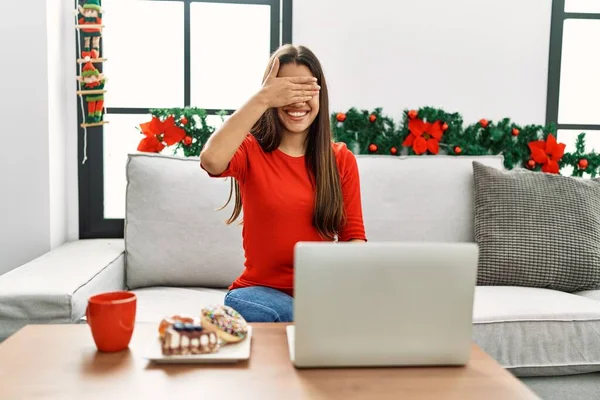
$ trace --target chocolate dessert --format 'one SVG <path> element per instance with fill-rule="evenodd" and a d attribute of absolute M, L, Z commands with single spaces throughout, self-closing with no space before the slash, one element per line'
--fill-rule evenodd
<path fill-rule="evenodd" d="M 217 333 L 213 330 L 204 328 L 200 324 L 182 323 L 176 323 L 166 331 L 162 344 L 162 353 L 165 355 L 192 355 L 213 353 L 218 351 L 219 347 L 219 343 Z"/>

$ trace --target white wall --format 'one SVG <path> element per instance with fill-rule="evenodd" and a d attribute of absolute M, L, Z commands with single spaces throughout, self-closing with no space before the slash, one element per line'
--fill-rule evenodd
<path fill-rule="evenodd" d="M 0 119 L 4 122 L 0 133 L 4 149 L 0 158 L 0 186 L 2 193 L 0 197 L 0 208 L 2 215 L 0 226 L 0 274 L 50 250 L 50 222 L 48 169 L 49 165 L 47 57 L 46 34 L 46 13 L 45 0 L 34 0 L 25 2 L 0 1 L 0 53 L 3 61 L 0 65 L 1 84 L 0 97 Z"/>
<path fill-rule="evenodd" d="M 68 222 L 72 192 L 78 189 L 69 186 L 67 165 L 74 171 L 76 180 L 76 155 L 69 154 L 69 138 L 76 137 L 75 118 L 69 109 L 75 102 L 73 98 L 75 69 L 72 65 L 74 61 L 73 47 L 74 35 L 71 9 L 73 5 L 70 0 L 32 0 L 25 2 L 6 1 L 0 3 L 0 53 L 3 61 L 0 65 L 0 117 L 4 125 L 0 132 L 4 149 L 0 158 L 0 210 L 2 214 L 0 225 L 0 275 L 46 252 L 78 233 L 69 230 Z"/>
<path fill-rule="evenodd" d="M 544 123 L 545 116 L 551 7 L 551 0 L 526 1 L 516 0 L 401 0 L 347 0 L 343 1 L 299 0 L 294 2 L 293 19 L 293 36 L 295 44 L 304 44 L 311 48 L 321 60 L 329 83 L 331 110 L 343 111 L 352 106 L 369 109 L 381 106 L 387 114 L 399 119 L 403 109 L 431 105 L 462 114 L 467 124 L 483 118 L 494 119 L 508 117 L 520 123 Z"/>
<path fill-rule="evenodd" d="M 75 77 L 77 75 L 76 58 L 74 47 L 76 32 L 74 28 L 74 0 L 47 0 L 48 50 L 49 122 L 49 141 L 50 163 L 49 169 L 50 189 L 51 247 L 55 247 L 69 240 L 74 240 L 78 237 L 77 148 L 77 99 L 74 92 L 77 88 Z"/>

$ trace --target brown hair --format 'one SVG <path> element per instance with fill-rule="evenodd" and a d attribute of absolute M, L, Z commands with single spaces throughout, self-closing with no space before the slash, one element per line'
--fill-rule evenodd
<path fill-rule="evenodd" d="M 272 55 L 265 73 L 265 79 L 268 74 L 275 57 L 279 58 L 280 66 L 292 63 L 303 65 L 309 68 L 320 86 L 319 103 L 319 113 L 311 125 L 306 140 L 305 162 L 315 189 L 315 206 L 313 218 L 313 225 L 325 239 L 334 239 L 344 221 L 344 207 L 340 180 L 335 157 L 332 147 L 332 138 L 329 115 L 328 94 L 327 86 L 321 65 L 314 53 L 304 46 L 295 46 L 287 44 L 281 47 Z M 282 128 L 275 108 L 266 111 L 252 128 L 251 133 L 256 137 L 257 141 L 265 152 L 270 152 L 275 150 L 279 147 L 281 138 L 279 133 Z M 232 178 L 230 195 L 223 209 L 230 203 L 235 192 L 235 208 L 226 223 L 231 224 L 239 217 L 242 209 L 242 201 L 238 182 Z"/>

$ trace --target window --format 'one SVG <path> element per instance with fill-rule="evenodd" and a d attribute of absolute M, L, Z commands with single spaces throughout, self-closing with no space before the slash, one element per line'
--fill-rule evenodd
<path fill-rule="evenodd" d="M 577 135 L 582 132 L 586 132 L 587 151 L 600 151 L 600 79 L 600 53 L 595 50 L 600 40 L 600 0 L 553 0 L 551 36 L 547 112 L 547 122 L 556 122 L 560 141 L 567 144 L 567 151 L 573 151 Z"/>
<path fill-rule="evenodd" d="M 87 150 L 87 161 L 79 167 L 80 238 L 123 237 L 126 186 L 125 173 L 127 154 L 135 152 L 141 137 L 135 126 L 150 119 L 149 109 L 193 106 L 206 109 L 209 115 L 208 120 L 216 127 L 223 121 L 217 114 L 222 110 L 232 113 L 258 88 L 269 54 L 283 43 L 291 43 L 292 0 L 142 0 L 138 1 L 102 0 L 102 6 L 106 11 L 102 41 L 102 55 L 109 60 L 102 66 L 107 79 L 106 109 L 105 118 L 110 123 L 99 127 L 87 128 L 87 142 L 82 128 L 79 133 L 79 158 L 83 160 L 84 146 Z"/>

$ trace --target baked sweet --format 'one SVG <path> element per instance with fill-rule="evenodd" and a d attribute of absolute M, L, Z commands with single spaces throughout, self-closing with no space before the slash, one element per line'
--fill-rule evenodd
<path fill-rule="evenodd" d="M 197 324 L 177 322 L 166 330 L 164 338 L 162 342 L 162 351 L 163 355 L 192 355 L 214 353 L 219 350 L 219 343 L 218 336 L 215 330 L 203 328 L 201 325 Z"/>
<path fill-rule="evenodd" d="M 176 323 L 179 322 L 185 324 L 200 324 L 200 319 L 185 315 L 172 315 L 174 316 L 164 318 L 160 323 L 158 329 L 160 338 L 163 339 L 165 336 L 166 331 Z"/>
<path fill-rule="evenodd" d="M 242 341 L 247 337 L 248 329 L 248 325 L 244 318 L 239 313 L 229 306 L 221 305 L 212 306 L 203 308 L 201 312 L 201 323 L 206 328 L 212 328 L 216 330 L 218 335 L 224 343 L 236 343 Z"/>

